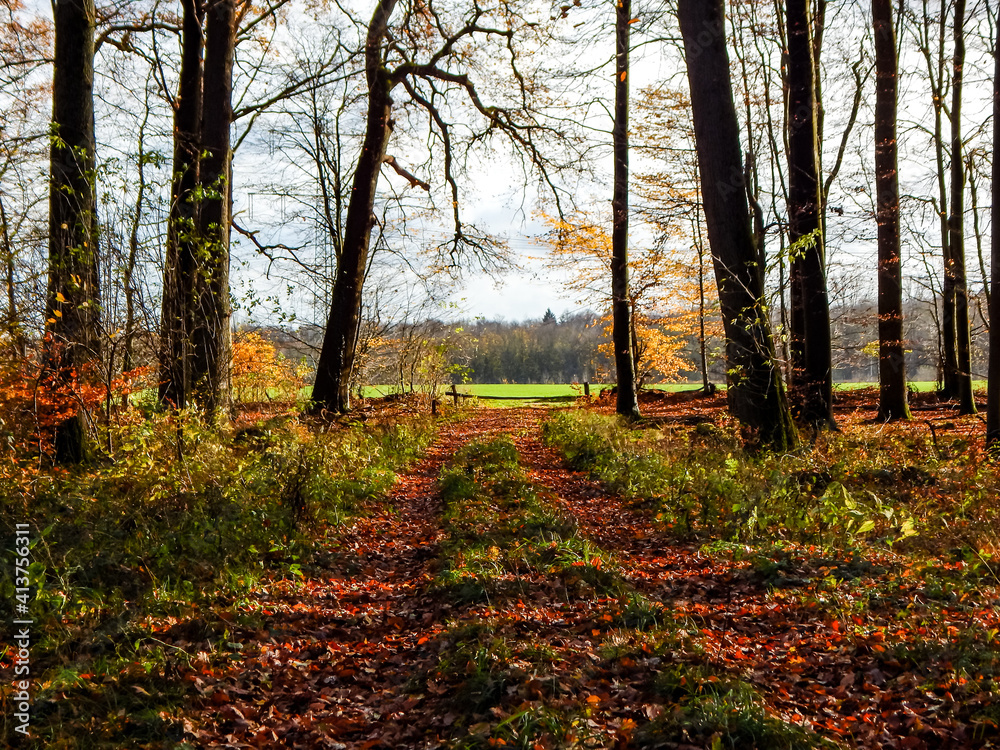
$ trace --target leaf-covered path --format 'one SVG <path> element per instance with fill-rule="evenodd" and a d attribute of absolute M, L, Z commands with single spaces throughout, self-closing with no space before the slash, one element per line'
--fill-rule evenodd
<path fill-rule="evenodd" d="M 425 458 L 398 479 L 391 497 L 331 540 L 329 556 L 299 582 L 271 584 L 255 603 L 265 627 L 232 635 L 240 642 L 225 661 L 207 660 L 187 673 L 201 697 L 184 722 L 190 741 L 202 746 L 336 748 L 527 747 L 716 747 L 725 733 L 699 733 L 713 721 L 724 728 L 739 713 L 756 739 L 737 747 L 808 747 L 813 741 L 802 727 L 849 748 L 996 747 L 996 725 L 966 720 L 978 714 L 974 696 L 955 699 L 961 689 L 906 657 L 906 649 L 939 648 L 942 661 L 949 656 L 936 635 L 965 627 L 982 612 L 959 604 L 941 609 L 946 621 L 924 623 L 897 614 L 920 609 L 920 595 L 891 560 L 873 558 L 856 564 L 805 554 L 789 561 L 793 570 L 776 586 L 748 563 L 670 540 L 645 511 L 627 506 L 585 475 L 567 470 L 539 435 L 544 409 L 481 409 L 463 421 L 445 423 Z M 586 542 L 587 561 L 548 568 L 524 565 L 503 592 L 477 600 L 457 597 L 440 584 L 446 535 L 437 483 L 442 467 L 470 441 L 510 434 L 528 478 Z M 892 600 L 859 604 L 867 576 L 895 580 Z M 858 583 L 824 593 L 823 584 L 833 574 Z"/>

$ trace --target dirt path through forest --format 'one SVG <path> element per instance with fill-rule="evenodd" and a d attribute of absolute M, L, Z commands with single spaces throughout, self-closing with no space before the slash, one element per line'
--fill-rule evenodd
<path fill-rule="evenodd" d="M 469 441 L 502 434 L 529 435 L 537 431 L 540 415 L 536 409 L 481 409 L 465 420 L 442 423 L 438 436 L 421 461 L 398 478 L 390 498 L 336 537 L 324 575 L 309 575 L 302 583 L 271 587 L 260 602 L 267 628 L 251 635 L 245 650 L 223 671 L 205 668 L 188 674 L 204 698 L 185 724 L 189 736 L 203 746 L 300 747 L 433 747 L 436 738 L 427 736 L 426 718 L 449 713 L 434 692 L 410 694 L 414 677 L 431 672 L 438 659 L 432 648 L 447 622 L 479 615 L 426 592 L 437 566 L 440 506 L 435 484 L 443 464 Z"/>
<path fill-rule="evenodd" d="M 634 729 L 663 713 L 666 701 L 654 691 L 650 678 L 668 659 L 686 660 L 732 673 L 755 685 L 773 713 L 856 747 L 991 747 L 988 737 L 974 741 L 946 719 L 936 721 L 927 709 L 948 704 L 945 696 L 888 690 L 893 662 L 882 657 L 881 635 L 848 611 L 824 612 L 814 596 L 769 591 L 747 564 L 703 556 L 695 545 L 669 541 L 643 511 L 627 507 L 585 475 L 567 470 L 539 435 L 544 409 L 479 409 L 462 421 L 446 422 L 424 458 L 399 478 L 389 500 L 337 536 L 324 570 L 311 570 L 302 582 L 271 587 L 259 603 L 267 628 L 244 636 L 245 646 L 224 669 L 195 669 L 188 675 L 203 696 L 185 725 L 192 740 L 204 746 L 336 748 L 431 748 L 466 734 L 481 738 L 456 747 L 485 747 L 492 731 L 526 716 L 561 717 L 563 738 L 555 744 L 536 726 L 536 747 L 628 747 Z M 580 533 L 611 555 L 618 574 L 671 621 L 677 653 L 656 652 L 642 636 L 613 627 L 625 604 L 604 595 L 587 595 L 541 573 L 527 583 L 526 594 L 477 604 L 455 601 L 430 585 L 440 568 L 441 506 L 435 484 L 443 464 L 468 442 L 502 434 L 512 435 L 530 479 L 547 490 L 562 512 L 576 519 Z M 504 668 L 496 704 L 479 715 L 457 708 L 473 674 L 491 659 Z M 463 650 L 458 634 L 478 639 L 478 652 Z"/>

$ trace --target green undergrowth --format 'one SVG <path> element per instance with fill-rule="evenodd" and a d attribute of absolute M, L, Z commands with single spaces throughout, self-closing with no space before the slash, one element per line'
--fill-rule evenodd
<path fill-rule="evenodd" d="M 462 448 L 441 474 L 438 487 L 444 504 L 443 523 L 449 538 L 444 545 L 445 565 L 438 582 L 461 600 L 478 601 L 501 595 L 526 595 L 531 578 L 541 575 L 555 577 L 566 587 L 577 587 L 607 595 L 623 594 L 627 588 L 609 555 L 576 533 L 576 521 L 558 510 L 544 490 L 531 483 L 520 465 L 516 448 L 509 435 L 486 441 L 475 441 Z"/>
<path fill-rule="evenodd" d="M 110 454 L 101 462 L 71 473 L 17 462 L 2 469 L 10 481 L 0 483 L 0 513 L 4 529 L 23 522 L 30 523 L 30 593 L 25 596 L 33 623 L 31 630 L 32 733 L 38 747 L 172 746 L 181 737 L 174 716 L 190 686 L 175 680 L 179 672 L 208 657 L 215 662 L 241 650 L 240 636 L 259 625 L 259 605 L 254 594 L 277 579 L 302 577 L 311 565 L 320 564 L 338 523 L 366 512 L 366 503 L 387 493 L 397 471 L 417 456 L 433 435 L 428 421 L 381 427 L 345 427 L 317 434 L 293 419 L 273 420 L 242 431 L 208 426 L 194 415 L 156 415 L 116 428 Z M 0 581 L 0 597 L 14 602 L 13 560 L 8 556 Z M 2 729 L 11 738 L 12 716 L 7 712 Z M 3 643 L 11 643 L 10 632 L 3 632 Z"/>
<path fill-rule="evenodd" d="M 1000 511 L 994 500 L 999 487 L 997 468 L 961 437 L 927 440 L 903 433 L 873 438 L 870 432 L 824 433 L 814 445 L 789 454 L 748 454 L 741 449 L 736 427 L 705 422 L 690 429 L 636 427 L 617 419 L 587 412 L 560 412 L 543 424 L 545 440 L 559 451 L 571 467 L 586 471 L 632 503 L 647 508 L 657 522 L 678 537 L 754 544 L 784 541 L 842 550 L 878 545 L 902 551 L 920 549 L 937 555 L 975 558 L 986 572 L 996 540 Z"/>

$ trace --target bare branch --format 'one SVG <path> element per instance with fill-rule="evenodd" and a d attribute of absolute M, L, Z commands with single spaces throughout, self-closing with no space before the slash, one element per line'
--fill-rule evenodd
<path fill-rule="evenodd" d="M 388 164 L 394 171 L 405 179 L 414 187 L 418 186 L 429 192 L 430 190 L 430 183 L 421 180 L 397 163 L 396 157 L 387 155 L 383 160 L 383 163 Z"/>

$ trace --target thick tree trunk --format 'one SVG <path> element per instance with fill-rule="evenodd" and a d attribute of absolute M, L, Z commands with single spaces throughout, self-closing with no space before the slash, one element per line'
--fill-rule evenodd
<path fill-rule="evenodd" d="M 69 384 L 76 377 L 87 378 L 86 366 L 100 363 L 101 344 L 100 335 L 99 259 L 94 182 L 95 176 L 95 147 L 93 99 L 93 74 L 95 11 L 93 0 L 61 0 L 53 3 L 55 42 L 53 87 L 53 134 L 50 158 L 49 274 L 46 307 L 45 361 L 53 373 L 55 383 Z M 88 457 L 85 415 L 79 412 L 56 427 L 55 440 L 56 460 L 61 463 L 80 463 Z"/>
<path fill-rule="evenodd" d="M 192 309 L 198 243 L 197 239 L 198 203 L 195 197 L 199 182 L 201 117 L 202 111 L 203 41 L 201 0 L 183 0 L 182 52 L 179 89 L 174 112 L 174 159 L 170 210 L 168 225 L 161 314 L 159 396 L 161 402 L 183 409 L 191 395 L 191 338 L 193 326 Z"/>
<path fill-rule="evenodd" d="M 195 280 L 195 308 L 192 335 L 191 384 L 195 398 L 209 416 L 225 412 L 229 405 L 231 357 L 231 311 L 229 293 L 231 202 L 231 158 L 230 131 L 232 119 L 232 85 L 236 27 L 236 0 L 217 0 L 207 8 L 202 112 L 200 181 L 204 197 L 200 209 L 198 238 L 200 242 Z"/>
<path fill-rule="evenodd" d="M 725 34 L 724 0 L 679 0 L 678 13 L 685 51 L 705 215 L 726 334 L 729 409 L 749 431 L 751 442 L 777 450 L 793 448 L 796 438 L 777 364 L 768 320 L 763 303 L 763 255 L 755 249 L 746 194 L 738 124 L 734 105 Z"/>
<path fill-rule="evenodd" d="M 951 118 L 950 216 L 948 222 L 948 252 L 945 262 L 945 279 L 950 281 L 954 296 L 955 370 L 952 374 L 952 382 L 955 389 L 949 396 L 958 399 L 961 414 L 973 414 L 976 410 L 972 387 L 971 360 L 971 338 L 964 238 L 964 196 L 965 190 L 964 151 L 962 142 L 961 111 L 965 55 L 964 27 L 965 19 L 965 0 L 956 0 L 954 14 L 954 55 Z"/>
<path fill-rule="evenodd" d="M 382 63 L 382 47 L 386 37 L 388 22 L 397 0 L 380 0 L 369 24 L 365 51 L 368 88 L 368 107 L 365 138 L 355 173 L 352 192 L 345 221 L 344 241 L 334 284 L 331 308 L 318 363 L 312 398 L 315 409 L 346 413 L 350 408 L 350 385 L 356 351 L 363 288 L 374 216 L 373 211 L 378 181 L 392 127 L 391 114 L 392 100 L 390 95 L 393 83 Z"/>
<path fill-rule="evenodd" d="M 1000 448 L 1000 285 L 1000 231 L 993 229 L 991 241 L 991 293 L 989 312 L 990 322 L 989 337 L 988 390 L 986 422 L 986 442 L 988 447 L 995 450 Z M 1000 24 L 998 24 L 996 44 L 994 48 L 993 119 L 994 158 L 992 168 L 992 188 L 993 200 L 991 212 L 992 227 L 1000 227 L 1000 158 L 996 158 L 1000 144 Z"/>
<path fill-rule="evenodd" d="M 628 117 L 629 95 L 628 67 L 629 57 L 630 0 L 616 0 L 616 78 L 614 123 L 613 127 L 614 181 L 612 205 L 612 261 L 611 266 L 613 343 L 615 358 L 617 385 L 616 410 L 618 414 L 629 417 L 639 417 L 635 378 L 635 363 L 631 347 L 633 334 L 628 292 L 628 149 Z"/>
<path fill-rule="evenodd" d="M 789 231 L 792 244 L 812 236 L 805 246 L 795 251 L 791 261 L 791 304 L 797 343 L 799 361 L 795 362 L 795 397 L 802 420 L 815 425 L 835 427 L 832 410 L 832 363 L 828 298 L 826 285 L 822 209 L 822 188 L 819 173 L 819 144 L 810 0 L 787 0 L 788 74 L 788 99 Z"/>
<path fill-rule="evenodd" d="M 875 147 L 876 211 L 878 227 L 878 273 L 879 381 L 880 385 L 879 418 L 885 420 L 910 419 L 907 399 L 904 348 L 902 337 L 902 284 L 900 250 L 900 218 L 896 129 L 897 107 L 897 53 L 892 14 L 892 0 L 872 0 L 876 66 Z"/>

